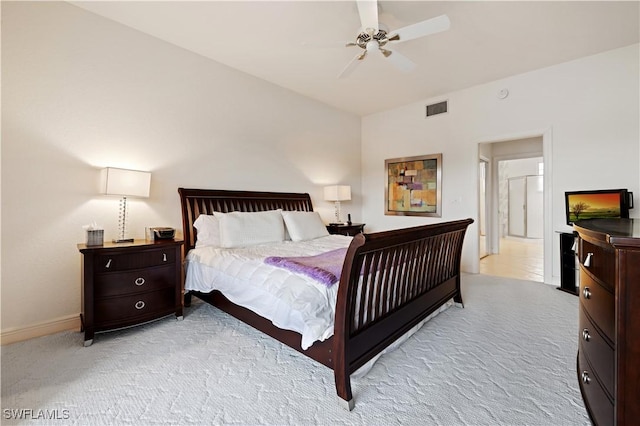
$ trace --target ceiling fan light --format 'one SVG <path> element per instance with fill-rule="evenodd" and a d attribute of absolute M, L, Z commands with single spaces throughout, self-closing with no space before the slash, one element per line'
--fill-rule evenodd
<path fill-rule="evenodd" d="M 374 52 L 379 49 L 379 44 L 377 40 L 370 40 L 366 45 L 366 50 L 369 52 Z"/>

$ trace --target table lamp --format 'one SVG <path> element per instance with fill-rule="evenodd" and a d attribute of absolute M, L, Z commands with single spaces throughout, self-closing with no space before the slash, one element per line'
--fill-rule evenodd
<path fill-rule="evenodd" d="M 119 222 L 118 238 L 113 240 L 114 243 L 118 243 L 133 242 L 133 238 L 128 238 L 126 230 L 127 212 L 127 197 L 149 197 L 151 173 L 149 172 L 108 167 L 102 170 L 102 188 L 101 192 L 106 195 L 120 195 Z"/>
<path fill-rule="evenodd" d="M 340 202 L 342 201 L 351 200 L 351 187 L 347 185 L 333 185 L 324 187 L 324 199 L 327 201 L 335 201 L 335 217 L 336 223 L 343 223 L 340 218 Z"/>

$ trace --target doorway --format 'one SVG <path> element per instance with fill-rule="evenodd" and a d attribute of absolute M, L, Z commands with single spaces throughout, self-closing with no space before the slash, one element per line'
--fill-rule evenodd
<path fill-rule="evenodd" d="M 543 136 L 479 144 L 479 170 L 478 174 L 479 190 L 479 209 L 480 273 L 543 282 L 545 265 L 544 251 L 545 247 L 544 206 L 545 195 L 543 144 Z"/>

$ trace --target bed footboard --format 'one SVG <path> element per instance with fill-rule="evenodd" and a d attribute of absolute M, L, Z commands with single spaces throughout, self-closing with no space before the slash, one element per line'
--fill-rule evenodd
<path fill-rule="evenodd" d="M 333 341 L 335 382 L 338 395 L 351 410 L 354 405 L 350 381 L 351 374 L 453 297 L 456 303 L 463 303 L 460 288 L 460 265 L 463 242 L 466 230 L 473 220 L 468 219 L 356 236 L 348 249 L 340 281 L 337 299 Z"/>

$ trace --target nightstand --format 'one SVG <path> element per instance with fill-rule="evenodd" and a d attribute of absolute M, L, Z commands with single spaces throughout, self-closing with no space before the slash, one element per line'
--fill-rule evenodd
<path fill-rule="evenodd" d="M 330 234 L 334 234 L 350 236 L 354 236 L 358 234 L 363 232 L 365 224 L 357 223 L 350 224 L 331 224 L 327 225 L 327 229 Z"/>
<path fill-rule="evenodd" d="M 88 246 L 84 244 L 77 244 L 82 256 L 82 314 L 81 319 L 84 332 L 84 346 L 92 345 L 95 332 L 106 331 L 136 325 L 167 316 L 174 312 L 178 320 L 183 318 L 182 294 L 183 290 L 182 263 L 183 239 L 150 241 L 136 240 L 132 243 L 113 243 L 107 242 L 99 246 Z"/>

